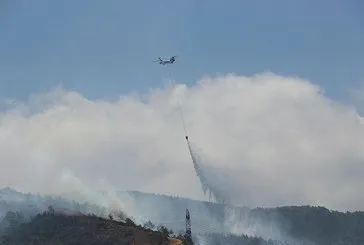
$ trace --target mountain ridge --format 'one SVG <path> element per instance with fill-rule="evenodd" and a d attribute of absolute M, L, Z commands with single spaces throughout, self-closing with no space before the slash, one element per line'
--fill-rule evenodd
<path fill-rule="evenodd" d="M 185 230 L 185 211 L 187 207 L 191 213 L 192 232 L 195 238 L 208 237 L 215 241 L 219 237 L 231 234 L 237 237 L 244 235 L 251 237 L 259 237 L 265 240 L 283 241 L 289 244 L 331 244 L 364 244 L 364 211 L 344 212 L 332 210 L 318 206 L 286 206 L 271 208 L 256 208 L 236 207 L 205 201 L 194 200 L 183 197 L 175 197 L 162 194 L 145 193 L 138 191 L 122 191 L 115 193 L 122 203 L 128 203 L 130 210 L 122 210 L 133 220 L 140 224 L 151 221 L 158 226 L 164 226 L 178 234 L 183 234 Z M 0 189 L 0 215 L 4 216 L 9 210 L 23 212 L 30 216 L 35 215 L 52 204 L 56 210 L 67 210 L 86 214 L 92 213 L 102 217 L 107 217 L 112 210 L 105 207 L 100 207 L 92 203 L 79 203 L 62 197 L 36 194 L 25 194 L 9 189 Z"/>

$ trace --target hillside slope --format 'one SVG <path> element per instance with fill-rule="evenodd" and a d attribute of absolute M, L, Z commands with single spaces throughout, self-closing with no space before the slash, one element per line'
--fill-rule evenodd
<path fill-rule="evenodd" d="M 314 244 L 325 245 L 364 244 L 364 212 L 340 212 L 329 210 L 323 207 L 301 206 L 294 206 L 271 208 L 257 208 L 253 209 L 237 207 L 230 207 L 225 205 L 182 198 L 137 192 L 120 192 L 120 201 L 131 204 L 132 209 L 126 214 L 139 224 L 144 224 L 149 220 L 157 226 L 162 225 L 173 230 L 175 234 L 183 234 L 185 229 L 185 209 L 188 208 L 191 214 L 192 232 L 194 239 L 201 240 L 201 244 L 237 244 L 239 240 L 242 244 L 248 244 L 248 240 L 255 245 L 253 237 L 258 237 L 267 241 L 271 240 L 287 242 L 289 244 Z M 50 204 L 59 212 L 78 213 L 86 214 L 91 213 L 107 219 L 109 213 L 107 209 L 99 207 L 91 203 L 85 203 L 81 204 L 58 197 L 43 196 L 31 194 L 25 194 L 7 188 L 0 190 L 0 220 L 10 211 L 19 212 L 27 219 L 47 209 Z M 0 228 L 5 224 L 0 223 Z M 234 235 L 225 237 L 229 234 Z"/>
<path fill-rule="evenodd" d="M 72 245 L 90 245 L 94 244 L 101 245 L 115 244 L 126 245 L 169 245 L 170 242 L 167 235 L 158 231 L 154 231 L 140 227 L 131 222 L 120 222 L 110 219 L 105 219 L 92 215 L 70 215 L 46 212 L 33 217 L 29 222 L 18 224 L 12 224 L 4 233 L 1 237 L 1 245 L 13 245 L 17 244 L 28 245 L 26 244 L 49 245 L 63 244 Z"/>
<path fill-rule="evenodd" d="M 133 197 L 136 210 L 140 210 L 140 215 L 161 224 L 168 225 L 172 230 L 176 230 L 183 225 L 184 219 L 182 210 L 188 206 L 191 216 L 192 229 L 194 233 L 234 233 L 238 235 L 242 234 L 261 237 L 267 240 L 271 239 L 284 241 L 291 244 L 305 242 L 305 244 L 335 245 L 338 244 L 364 244 L 364 211 L 350 212 L 342 212 L 330 210 L 324 207 L 310 206 L 290 206 L 271 208 L 255 208 L 233 207 L 225 205 L 208 202 L 203 202 L 184 198 L 138 192 L 128 192 Z"/>

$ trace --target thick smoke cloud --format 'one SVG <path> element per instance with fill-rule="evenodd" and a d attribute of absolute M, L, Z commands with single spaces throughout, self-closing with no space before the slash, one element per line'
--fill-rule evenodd
<path fill-rule="evenodd" d="M 19 190 L 45 193 L 84 192 L 107 188 L 122 190 L 136 190 L 202 198 L 203 194 L 189 155 L 177 109 L 177 100 L 181 101 L 191 141 L 197 145 L 204 164 L 229 178 L 216 178 L 216 184 L 231 192 L 225 195 L 234 196 L 234 201 L 242 205 L 255 206 L 269 206 L 299 204 L 323 205 L 335 209 L 363 209 L 364 199 L 360 189 L 364 182 L 364 130 L 358 119 L 355 109 L 331 100 L 324 95 L 319 87 L 306 80 L 267 73 L 250 77 L 230 75 L 203 79 L 193 87 L 178 85 L 175 90 L 164 88 L 152 90 L 147 94 L 127 94 L 114 101 L 89 100 L 79 93 L 58 88 L 48 93 L 31 96 L 25 103 L 15 102 L 0 114 L 0 161 L 1 165 L 0 186 L 11 186 Z"/>

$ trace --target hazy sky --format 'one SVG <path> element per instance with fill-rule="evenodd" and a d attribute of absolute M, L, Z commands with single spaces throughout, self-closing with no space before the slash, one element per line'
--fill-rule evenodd
<path fill-rule="evenodd" d="M 277 205 L 291 203 L 314 203 L 342 209 L 364 208 L 361 187 L 364 183 L 363 127 L 359 122 L 356 110 L 362 111 L 364 99 L 364 22 L 362 1 L 316 0 L 279 0 L 275 1 L 251 0 L 210 1 L 202 0 L 118 1 L 74 0 L 52 1 L 48 0 L 16 1 L 0 1 L 0 99 L 4 101 L 15 100 L 11 107 L 3 105 L 0 117 L 0 186 L 9 185 L 24 190 L 58 192 L 75 188 L 76 184 L 101 187 L 107 184 L 117 189 L 133 189 L 202 198 L 202 192 L 192 168 L 176 108 L 176 99 L 181 99 L 191 139 L 200 147 L 207 164 L 230 169 L 239 176 L 235 183 L 249 199 L 243 204 L 256 205 Z M 176 63 L 168 69 L 151 61 L 169 55 L 178 55 Z M 170 73 L 181 86 L 174 93 L 163 86 Z M 206 83 L 198 83 L 204 75 L 213 77 Z M 231 77 L 224 77 L 229 71 L 238 75 Z M 268 70 L 275 74 L 258 75 Z M 63 87 L 54 90 L 61 82 Z"/>

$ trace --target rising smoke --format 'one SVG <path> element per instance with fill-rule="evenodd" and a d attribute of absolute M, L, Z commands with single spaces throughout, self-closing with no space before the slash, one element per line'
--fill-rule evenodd
<path fill-rule="evenodd" d="M 76 92 L 58 89 L 45 94 L 36 95 L 24 103 L 14 103 L 0 114 L 0 160 L 1 164 L 0 181 L 1 186 L 11 186 L 24 192 L 35 192 L 61 194 L 70 191 L 74 199 L 91 201 L 112 208 L 119 206 L 132 214 L 137 214 L 139 210 L 133 210 L 134 205 L 116 199 L 113 192 L 117 190 L 135 190 L 185 196 L 197 199 L 203 199 L 203 192 L 216 201 L 242 206 L 270 206 L 316 204 L 343 211 L 363 208 L 364 200 L 361 192 L 364 155 L 362 149 L 364 145 L 364 129 L 354 108 L 331 100 L 324 95 L 319 87 L 305 80 L 275 75 L 268 73 L 250 77 L 230 75 L 204 79 L 192 87 L 178 85 L 172 93 L 167 89 L 156 89 L 143 96 L 125 95 L 115 101 L 91 100 Z M 189 148 L 194 164 L 193 168 L 186 147 L 175 104 L 176 96 L 180 97 L 190 136 Z M 92 193 L 102 189 L 110 190 L 110 194 L 104 196 Z M 236 231 L 242 230 L 241 226 L 234 226 Z M 219 223 L 206 219 L 206 223 Z M 183 217 L 178 217 L 183 227 Z"/>
<path fill-rule="evenodd" d="M 247 206 L 266 206 L 318 204 L 334 209 L 349 210 L 360 208 L 364 202 L 360 192 L 363 155 L 362 150 L 364 129 L 358 122 L 358 114 L 350 107 L 334 102 L 323 95 L 317 87 L 306 81 L 268 74 L 251 77 L 236 76 L 232 75 L 206 79 L 194 86 L 177 85 L 173 93 L 167 89 L 156 89 L 143 96 L 126 95 L 115 101 L 89 100 L 77 92 L 58 89 L 45 94 L 35 95 L 28 101 L 21 103 L 14 103 L 6 110 L 1 112 L 0 136 L 2 168 L 0 182 L 2 186 L 13 186 L 16 190 L 57 194 L 73 186 L 67 184 L 66 171 L 72 174 L 72 179 L 79 179 L 79 183 L 92 189 L 101 189 L 100 181 L 106 180 L 114 190 L 136 190 L 180 195 L 198 199 L 203 198 L 186 146 L 175 104 L 176 96 L 181 101 L 193 151 L 201 156 L 199 175 L 205 184 L 214 190 L 215 199 Z M 195 143 L 202 148 L 196 151 Z M 244 198 L 241 203 L 236 197 Z"/>

